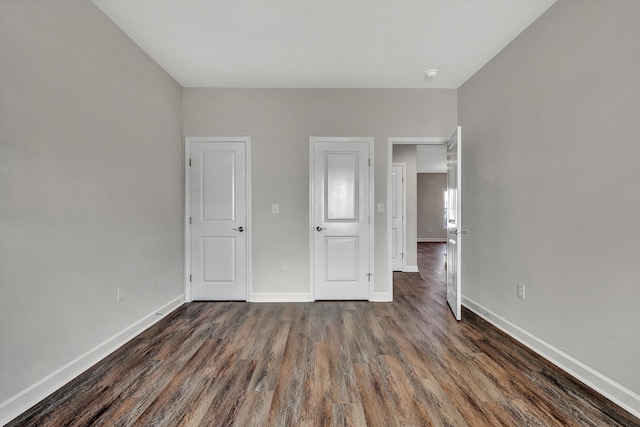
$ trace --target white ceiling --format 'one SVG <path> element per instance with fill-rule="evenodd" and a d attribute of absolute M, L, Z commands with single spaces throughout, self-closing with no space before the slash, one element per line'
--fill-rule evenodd
<path fill-rule="evenodd" d="M 554 0 L 230 0 L 92 0 L 100 9 L 184 87 L 389 88 L 457 88 L 461 85 L 553 4 Z M 433 80 L 425 79 L 425 70 L 439 68 L 440 74 Z"/>

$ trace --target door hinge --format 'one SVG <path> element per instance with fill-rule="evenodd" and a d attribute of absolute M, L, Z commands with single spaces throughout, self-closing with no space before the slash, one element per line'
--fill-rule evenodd
<path fill-rule="evenodd" d="M 400 253 L 401 257 L 404 258 L 404 253 Z"/>
<path fill-rule="evenodd" d="M 189 224 L 192 224 L 192 217 L 190 217 L 189 220 Z"/>
<path fill-rule="evenodd" d="M 191 273 L 189 278 L 190 282 L 192 282 L 192 277 Z"/>
<path fill-rule="evenodd" d="M 368 166 L 371 166 L 371 160 L 369 157 L 368 162 Z"/>
<path fill-rule="evenodd" d="M 189 165 L 191 168 L 191 157 L 189 160 Z"/>
<path fill-rule="evenodd" d="M 368 278 L 369 283 L 371 280 L 372 273 L 367 273 L 366 275 Z"/>

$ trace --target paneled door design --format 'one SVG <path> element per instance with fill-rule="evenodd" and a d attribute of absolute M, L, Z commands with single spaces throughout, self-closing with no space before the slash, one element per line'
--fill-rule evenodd
<path fill-rule="evenodd" d="M 370 158 L 373 138 L 311 138 L 311 224 L 313 236 L 314 294 L 315 299 L 330 300 L 370 300 L 370 288 L 372 283 L 370 259 L 371 231 L 371 187 Z"/>
<path fill-rule="evenodd" d="M 395 163 L 392 165 L 391 186 L 392 195 L 391 200 L 391 229 L 392 251 L 392 267 L 393 271 L 403 271 L 404 267 L 404 242 L 405 200 L 405 184 L 404 180 L 405 172 L 405 163 Z"/>
<path fill-rule="evenodd" d="M 447 301 L 457 320 L 461 320 L 461 297 L 462 293 L 461 278 L 461 255 L 462 235 L 466 233 L 462 229 L 461 216 L 461 128 L 459 125 L 447 143 L 447 189 L 448 195 L 447 228 L 448 232 L 447 245 Z"/>
<path fill-rule="evenodd" d="M 188 138 L 190 161 L 189 171 L 190 259 L 191 300 L 247 300 L 247 162 L 248 138 Z"/>

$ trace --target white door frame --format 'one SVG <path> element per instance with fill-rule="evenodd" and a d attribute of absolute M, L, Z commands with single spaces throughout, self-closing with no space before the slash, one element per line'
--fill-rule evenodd
<path fill-rule="evenodd" d="M 190 219 L 191 215 L 190 208 L 190 155 L 192 142 L 208 142 L 212 143 L 233 142 L 241 142 L 245 144 L 246 150 L 246 216 L 246 248 L 247 252 L 246 265 L 246 298 L 248 302 L 251 294 L 252 284 L 252 251 L 251 244 L 252 240 L 251 211 L 251 137 L 233 136 L 235 137 L 185 137 L 184 144 L 184 210 L 185 214 L 184 219 L 184 280 L 185 302 L 192 302 L 191 281 L 190 282 L 191 271 L 191 250 Z"/>
<path fill-rule="evenodd" d="M 387 197 L 387 260 L 388 266 L 387 270 L 388 294 L 385 299 L 387 301 L 393 301 L 393 276 L 392 253 L 392 239 L 390 238 L 392 225 L 391 209 L 390 208 L 392 201 L 391 197 L 393 153 L 393 146 L 402 144 L 407 145 L 446 145 L 450 137 L 389 137 L 387 151 Z M 406 253 L 406 231 L 405 233 L 405 255 Z"/>
<path fill-rule="evenodd" d="M 374 137 L 309 137 L 309 228 L 310 266 L 309 276 L 310 278 L 309 295 L 310 301 L 315 301 L 315 237 L 316 233 L 314 219 L 314 170 L 313 165 L 315 164 L 314 151 L 314 143 L 319 141 L 328 142 L 364 142 L 368 143 L 369 149 L 369 157 L 371 160 L 369 170 L 369 214 L 370 218 L 369 231 L 370 235 L 369 242 L 369 264 L 370 272 L 374 273 L 375 268 L 374 259 L 374 212 Z M 369 288 L 369 296 L 368 300 L 371 301 L 374 293 L 375 274 L 372 273 Z"/>
<path fill-rule="evenodd" d="M 406 182 L 404 179 L 406 175 L 406 163 L 402 162 L 394 163 L 392 161 L 392 166 L 402 166 L 403 176 L 402 174 L 403 181 L 401 186 L 402 188 L 402 204 L 401 208 L 402 212 L 402 221 L 401 219 L 402 227 L 402 248 L 403 254 L 401 264 L 401 271 L 404 271 L 406 266 L 406 259 L 404 256 L 406 253 Z M 391 210 L 393 201 L 391 197 L 391 202 L 387 205 L 391 216 Z M 391 189 L 391 193 L 393 196 L 393 189 Z M 388 229 L 391 230 L 391 227 Z M 392 251 L 393 254 L 393 248 Z"/>

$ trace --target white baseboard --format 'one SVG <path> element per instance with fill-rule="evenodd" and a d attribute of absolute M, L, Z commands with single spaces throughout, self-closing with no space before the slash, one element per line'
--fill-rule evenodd
<path fill-rule="evenodd" d="M 259 303 L 276 302 L 308 302 L 313 301 L 308 292 L 295 292 L 289 293 L 283 292 L 279 293 L 263 292 L 255 292 L 250 294 L 249 302 Z"/>
<path fill-rule="evenodd" d="M 390 292 L 373 292 L 370 301 L 373 302 L 392 302 L 393 300 L 392 293 Z"/>
<path fill-rule="evenodd" d="M 418 266 L 417 265 L 413 266 L 407 265 L 403 268 L 403 272 L 419 272 Z"/>
<path fill-rule="evenodd" d="M 446 237 L 440 238 L 422 238 L 418 237 L 417 240 L 417 242 L 428 242 L 439 243 L 443 243 L 447 241 Z"/>
<path fill-rule="evenodd" d="M 494 313 L 477 303 L 463 296 L 463 305 L 499 329 L 582 382 L 635 416 L 640 418 L 640 395 L 617 383 L 599 372 L 532 334 Z"/>
<path fill-rule="evenodd" d="M 32 385 L 19 392 L 0 403 L 0 425 L 6 424 L 72 380 L 136 336 L 166 316 L 184 303 L 184 295 L 181 295 L 104 341 L 85 353 L 77 357 Z"/>
<path fill-rule="evenodd" d="M 279 293 L 257 292 L 251 294 L 249 301 L 253 303 L 287 302 L 312 302 L 315 301 L 311 298 L 309 293 Z M 392 295 L 388 292 L 374 292 L 371 297 L 370 301 L 375 302 L 389 302 L 393 300 Z"/>

